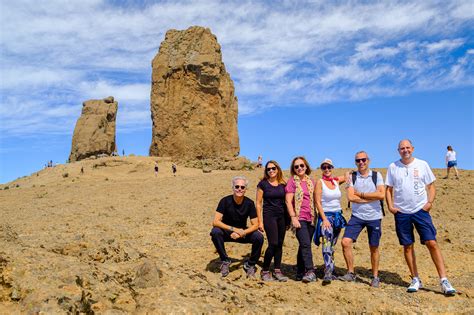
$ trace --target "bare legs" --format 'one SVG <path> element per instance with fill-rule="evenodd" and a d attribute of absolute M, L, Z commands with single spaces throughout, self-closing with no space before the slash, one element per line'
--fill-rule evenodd
<path fill-rule="evenodd" d="M 347 266 L 348 272 L 354 273 L 354 261 L 352 251 L 353 241 L 349 238 L 343 238 L 341 243 L 343 248 L 343 253 L 345 261 Z M 371 263 L 373 275 L 374 277 L 378 277 L 379 263 L 379 251 L 378 247 L 370 246 L 369 245 L 371 257 Z"/>
<path fill-rule="evenodd" d="M 427 247 L 438 272 L 439 277 L 442 278 L 446 277 L 446 271 L 443 258 L 437 242 L 434 240 L 424 242 Z M 404 255 L 410 272 L 412 277 L 418 277 L 418 273 L 414 248 L 414 244 L 404 246 Z"/>

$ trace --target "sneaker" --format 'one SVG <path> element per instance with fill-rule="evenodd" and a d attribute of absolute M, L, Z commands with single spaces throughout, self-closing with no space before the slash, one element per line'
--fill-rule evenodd
<path fill-rule="evenodd" d="M 440 283 L 443 294 L 448 295 L 446 296 L 451 296 L 456 294 L 456 290 L 455 290 L 447 279 L 445 279 L 440 282 Z"/>
<path fill-rule="evenodd" d="M 419 278 L 415 277 L 416 278 L 413 278 L 410 285 L 407 289 L 407 292 L 412 293 L 416 292 L 421 288 L 423 287 L 422 284 L 421 280 Z"/>
<path fill-rule="evenodd" d="M 325 275 L 324 275 L 322 284 L 325 285 L 327 285 L 331 283 L 335 278 L 335 276 L 331 273 L 329 272 L 325 272 Z"/>
<path fill-rule="evenodd" d="M 247 278 L 256 279 L 256 267 L 254 266 L 249 265 L 248 262 L 245 262 L 243 266 L 244 271 L 245 270 L 247 277 Z"/>
<path fill-rule="evenodd" d="M 380 278 L 378 277 L 373 277 L 370 285 L 372 286 L 370 287 L 379 288 L 380 286 Z"/>
<path fill-rule="evenodd" d="M 227 261 L 223 261 L 221 264 L 220 268 L 221 274 L 222 277 L 226 277 L 229 273 L 230 271 L 229 269 L 231 262 Z"/>
<path fill-rule="evenodd" d="M 316 275 L 315 275 L 314 271 L 308 271 L 302 278 L 302 282 L 306 283 L 313 282 L 317 281 Z"/>
<path fill-rule="evenodd" d="M 349 282 L 355 282 L 356 280 L 356 276 L 355 274 L 351 272 L 348 272 L 343 276 L 338 277 L 338 280 Z"/>
<path fill-rule="evenodd" d="M 261 280 L 264 281 L 273 281 L 274 279 L 271 274 L 270 271 L 264 271 L 262 270 L 260 274 Z"/>
<path fill-rule="evenodd" d="M 295 277 L 295 281 L 302 281 L 302 280 L 304 276 L 304 274 L 298 273 L 297 273 Z"/>
<path fill-rule="evenodd" d="M 284 274 L 280 271 L 282 270 L 276 269 L 275 268 L 273 275 L 275 279 L 281 282 L 285 282 L 288 281 L 288 277 L 284 276 Z"/>

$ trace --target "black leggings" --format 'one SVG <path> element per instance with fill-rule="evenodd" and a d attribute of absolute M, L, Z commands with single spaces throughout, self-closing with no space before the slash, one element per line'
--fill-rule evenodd
<path fill-rule="evenodd" d="M 272 258 L 274 258 L 274 269 L 281 269 L 282 253 L 282 249 L 286 231 L 285 216 L 279 216 L 265 215 L 264 213 L 263 218 L 264 227 L 268 242 L 268 246 L 265 252 L 263 265 L 262 268 L 264 271 L 268 271 L 271 263 Z"/>

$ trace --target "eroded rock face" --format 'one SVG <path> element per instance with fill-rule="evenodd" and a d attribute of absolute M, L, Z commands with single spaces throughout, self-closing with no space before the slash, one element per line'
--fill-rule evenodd
<path fill-rule="evenodd" d="M 111 155 L 115 151 L 116 145 L 115 137 L 116 125 L 116 116 L 118 108 L 118 104 L 112 96 L 101 100 L 90 100 L 84 102 L 81 115 L 76 124 L 73 137 L 71 152 L 69 158 L 70 162 L 78 161 L 89 157 L 101 154 Z"/>
<path fill-rule="evenodd" d="M 151 113 L 153 125 L 150 152 L 150 156 L 168 156 L 194 159 L 224 157 L 236 157 L 240 152 L 237 125 L 238 104 L 235 96 L 233 83 L 222 61 L 221 49 L 216 38 L 207 28 L 197 27 L 192 27 L 184 31 L 170 30 L 166 33 L 165 39 L 161 44 L 159 52 L 152 61 Z"/>

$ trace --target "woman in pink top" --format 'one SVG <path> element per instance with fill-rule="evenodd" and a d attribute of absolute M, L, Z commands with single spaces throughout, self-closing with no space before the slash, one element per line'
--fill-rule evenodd
<path fill-rule="evenodd" d="M 288 212 L 291 218 L 291 223 L 299 243 L 299 247 L 297 257 L 297 271 L 296 280 L 299 281 L 301 280 L 306 283 L 316 281 L 312 256 L 311 241 L 315 228 L 315 209 L 313 197 L 314 189 L 314 181 L 309 177 L 311 169 L 307 161 L 304 157 L 300 156 L 294 158 L 291 164 L 290 169 L 291 176 L 285 189 L 286 193 L 286 203 Z"/>

